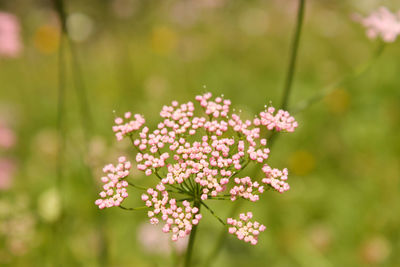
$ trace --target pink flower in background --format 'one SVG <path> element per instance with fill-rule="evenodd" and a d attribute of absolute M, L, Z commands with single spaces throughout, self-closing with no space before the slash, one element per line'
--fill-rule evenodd
<path fill-rule="evenodd" d="M 22 45 L 20 37 L 20 25 L 18 19 L 15 15 L 8 13 L 4 12 L 0 12 L 0 56 L 9 57 L 17 57 L 20 53 L 22 49 Z"/>
<path fill-rule="evenodd" d="M 170 238 L 162 232 L 162 227 L 159 225 L 154 226 L 146 223 L 139 226 L 137 236 L 138 240 L 145 251 L 150 253 L 165 254 L 169 254 L 173 248 L 175 250 L 179 253 L 183 253 L 186 249 L 188 242 L 188 238 L 179 239 L 179 240 L 175 242 L 171 242 Z"/>
<path fill-rule="evenodd" d="M 392 13 L 385 7 L 380 7 L 379 9 L 373 12 L 368 16 L 364 18 L 359 15 L 355 15 L 354 19 L 363 25 L 366 29 L 367 36 L 371 39 L 376 39 L 374 38 L 380 37 L 385 42 L 394 42 L 400 33 L 400 12 L 396 13 Z"/>
<path fill-rule="evenodd" d="M 9 128 L 1 121 L 0 122 L 0 148 L 8 149 L 14 146 L 16 141 L 16 137 L 13 131 Z M 1 43 L 1 39 L 0 41 Z"/>
<path fill-rule="evenodd" d="M 0 158 L 0 190 L 8 190 L 12 185 L 14 176 L 16 169 L 16 164 L 14 160 L 4 158 Z"/>

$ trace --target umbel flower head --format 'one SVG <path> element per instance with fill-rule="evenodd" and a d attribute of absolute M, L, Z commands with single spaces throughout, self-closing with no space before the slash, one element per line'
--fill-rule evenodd
<path fill-rule="evenodd" d="M 366 29 L 366 33 L 369 38 L 374 39 L 379 37 L 385 42 L 394 42 L 400 33 L 400 12 L 394 13 L 390 12 L 386 7 L 380 7 L 379 9 L 373 12 L 365 18 L 359 15 L 354 16 L 355 20 L 362 24 Z"/>
<path fill-rule="evenodd" d="M 120 205 L 128 195 L 126 188 L 128 184 L 145 192 L 135 194 L 144 202 L 144 206 L 133 210 L 146 209 L 151 224 L 163 224 L 162 229 L 163 233 L 171 233 L 171 239 L 175 241 L 190 234 L 192 229 L 203 219 L 199 208 L 203 206 L 222 223 L 226 226 L 229 233 L 235 234 L 239 239 L 254 245 L 258 242 L 258 235 L 265 230 L 265 226 L 255 221 L 251 223 L 252 213 L 240 214 L 240 220 L 229 218 L 225 221 L 221 219 L 206 204 L 207 200 L 220 200 L 233 201 L 244 199 L 253 202 L 258 201 L 267 188 L 283 193 L 291 188 L 287 182 L 288 171 L 271 168 L 266 162 L 269 156 L 270 150 L 267 146 L 267 139 L 261 136 L 261 129 L 280 132 L 293 132 L 298 125 L 294 118 L 286 111 L 280 110 L 276 111 L 273 107 L 268 107 L 250 120 L 241 117 L 241 114 L 231 111 L 231 101 L 218 96 L 213 100 L 210 92 L 195 98 L 201 108 L 196 108 L 193 102 L 181 104 L 174 100 L 170 106 L 163 106 L 160 114 L 161 120 L 153 130 L 146 126 L 144 117 L 138 114 L 133 115 L 129 112 L 115 119 L 113 130 L 118 141 L 128 138 L 136 152 L 136 167 L 147 176 L 154 176 L 156 182 L 152 188 L 143 188 L 126 181 L 131 165 L 124 157 L 120 158 L 117 166 L 108 165 L 103 169 L 107 175 L 101 178 L 104 185 L 96 204 L 101 208 L 117 206 L 128 209 Z M 240 176 L 241 171 L 252 163 L 264 173 L 261 177 Z"/>

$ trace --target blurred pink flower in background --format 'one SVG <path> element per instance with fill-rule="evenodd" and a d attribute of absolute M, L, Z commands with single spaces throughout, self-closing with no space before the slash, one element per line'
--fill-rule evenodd
<path fill-rule="evenodd" d="M 171 14 L 170 14 L 172 21 L 173 21 L 181 26 L 186 27 L 190 27 L 197 23 L 200 18 L 204 18 L 204 14 L 208 14 L 211 10 L 221 8 L 225 5 L 226 0 L 188 0 L 186 1 L 177 1 L 171 8 Z"/>
<path fill-rule="evenodd" d="M 164 254 L 167 255 L 174 249 L 177 253 L 183 253 L 186 249 L 188 242 L 188 238 L 180 238 L 175 242 L 171 242 L 170 236 L 163 234 L 161 225 L 152 225 L 147 223 L 143 223 L 138 229 L 138 234 L 137 236 L 138 240 L 142 246 L 143 250 L 150 253 Z"/>
<path fill-rule="evenodd" d="M 16 165 L 15 161 L 10 159 L 4 158 L 0 158 L 0 190 L 7 190 L 12 187 L 14 174 L 16 170 Z"/>
<path fill-rule="evenodd" d="M 0 11 L 0 56 L 9 57 L 17 57 L 20 53 L 22 49 L 22 45 L 20 37 L 20 26 L 18 18 L 14 15 L 9 13 L 3 12 Z"/>
<path fill-rule="evenodd" d="M 4 122 L 0 120 L 0 148 L 8 149 L 14 146 L 16 141 L 16 137 L 14 133 Z M 1 45 L 1 37 L 0 39 L 0 47 Z"/>
<path fill-rule="evenodd" d="M 373 12 L 368 16 L 364 18 L 357 14 L 353 16 L 354 19 L 365 27 L 367 35 L 370 39 L 374 39 L 380 36 L 384 42 L 394 42 L 400 33 L 400 12 L 396 13 L 392 13 L 385 7 L 380 7 L 379 9 Z"/>

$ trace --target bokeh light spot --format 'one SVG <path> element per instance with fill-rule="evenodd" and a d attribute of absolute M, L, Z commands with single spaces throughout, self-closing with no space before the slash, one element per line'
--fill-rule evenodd
<path fill-rule="evenodd" d="M 302 176 L 307 174 L 311 172 L 314 169 L 315 165 L 315 157 L 308 151 L 304 150 L 300 150 L 295 152 L 290 156 L 289 161 L 290 170 L 293 174 Z"/>
<path fill-rule="evenodd" d="M 350 100 L 350 95 L 346 90 L 342 89 L 337 89 L 325 97 L 324 101 L 327 105 L 328 110 L 332 113 L 335 114 L 339 115 L 343 114 L 347 112 L 349 108 L 351 99 Z"/>
<path fill-rule="evenodd" d="M 36 31 L 34 35 L 34 46 L 41 52 L 45 54 L 50 54 L 56 51 L 58 47 L 59 43 L 60 35 L 59 29 L 54 26 L 50 25 L 41 25 Z"/>
<path fill-rule="evenodd" d="M 157 53 L 164 55 L 168 54 L 176 47 L 177 43 L 177 36 L 176 32 L 169 28 L 165 26 L 159 26 L 155 28 L 154 27 L 152 34 L 151 45 L 153 50 Z"/>

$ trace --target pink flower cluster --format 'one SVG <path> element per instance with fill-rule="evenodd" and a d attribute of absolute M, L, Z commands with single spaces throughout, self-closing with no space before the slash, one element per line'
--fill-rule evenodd
<path fill-rule="evenodd" d="M 116 126 L 113 126 L 113 131 L 114 131 L 118 141 L 122 140 L 124 136 L 126 136 L 132 132 L 137 130 L 141 128 L 141 127 L 145 122 L 144 118 L 140 115 L 139 114 L 135 114 L 134 116 L 135 120 L 132 120 L 126 123 L 125 124 L 123 118 L 119 117 L 115 119 Z M 131 117 L 131 113 L 127 111 L 124 115 L 125 120 L 126 119 L 130 119 Z"/>
<path fill-rule="evenodd" d="M 20 26 L 17 17 L 10 13 L 0 12 L 0 56 L 13 57 L 17 57 L 22 50 L 22 46 L 20 38 Z"/>
<path fill-rule="evenodd" d="M 156 189 L 150 188 L 147 190 L 147 194 L 142 194 L 141 198 L 145 202 L 147 207 L 152 207 L 152 211 L 148 211 L 148 215 L 151 224 L 158 224 L 160 220 L 156 217 L 160 217 L 165 223 L 162 229 L 164 233 L 172 232 L 172 241 L 176 241 L 180 238 L 184 238 L 189 235 L 192 229 L 192 225 L 197 225 L 202 216 L 201 214 L 197 214 L 200 210 L 196 207 L 191 207 L 189 202 L 185 200 L 182 203 L 182 207 L 179 207 L 175 198 L 170 198 L 168 193 L 164 185 L 161 183 L 156 186 Z"/>
<path fill-rule="evenodd" d="M 260 113 L 260 118 L 255 118 L 254 121 L 254 125 L 261 125 L 266 126 L 268 130 L 272 130 L 275 129 L 276 131 L 280 131 L 284 130 L 288 132 L 294 132 L 295 128 L 297 128 L 298 124 L 295 120 L 294 117 L 290 116 L 289 112 L 282 110 L 278 110 L 278 111 L 274 116 L 275 108 L 271 107 L 270 107 L 265 111 Z"/>
<path fill-rule="evenodd" d="M 238 220 L 232 218 L 228 218 L 227 221 L 228 225 L 231 225 L 228 230 L 230 234 L 235 234 L 239 240 L 244 240 L 245 242 L 249 242 L 253 245 L 256 245 L 258 241 L 258 236 L 261 232 L 265 231 L 266 227 L 258 222 L 257 221 L 251 222 L 250 220 L 253 216 L 252 212 L 247 212 L 247 214 L 241 213 L 239 216 L 240 219 Z"/>
<path fill-rule="evenodd" d="M 239 196 L 254 202 L 259 200 L 259 195 L 255 194 L 258 192 L 259 193 L 263 193 L 264 191 L 264 187 L 262 186 L 257 182 L 252 182 L 251 178 L 249 177 L 245 177 L 243 178 L 235 178 L 234 181 L 237 185 L 236 185 L 230 190 L 231 198 L 232 201 L 236 200 L 237 196 Z M 255 190 L 255 192 L 252 191 Z"/>
<path fill-rule="evenodd" d="M 290 188 L 289 184 L 286 182 L 288 174 L 288 170 L 286 168 L 281 171 L 281 170 L 275 168 L 273 169 L 269 166 L 268 165 L 264 165 L 262 169 L 263 173 L 264 172 L 266 176 L 267 177 L 262 179 L 262 183 L 270 185 L 273 188 L 281 193 L 282 193 L 289 190 Z"/>
<path fill-rule="evenodd" d="M 207 93 L 202 96 L 200 95 L 195 98 L 205 110 L 206 114 L 215 118 L 222 117 L 227 117 L 230 109 L 231 101 L 229 100 L 224 100 L 220 97 L 216 97 L 215 101 L 211 101 L 212 94 L 211 93 Z"/>
<path fill-rule="evenodd" d="M 367 36 L 371 39 L 374 39 L 380 36 L 384 42 L 394 42 L 400 33 L 400 12 L 396 13 L 395 14 L 391 12 L 385 7 L 380 7 L 379 9 L 373 12 L 368 16 L 364 18 L 358 15 L 355 16 L 355 20 L 361 23 L 366 29 Z"/>
<path fill-rule="evenodd" d="M 102 177 L 101 180 L 104 184 L 103 187 L 103 191 L 99 193 L 101 198 L 96 200 L 95 203 L 100 209 L 107 208 L 115 206 L 119 206 L 121 203 L 128 195 L 126 188 L 128 186 L 128 182 L 123 179 L 129 175 L 129 169 L 131 168 L 131 164 L 128 160 L 127 162 L 125 157 L 120 157 L 118 161 L 120 162 L 115 166 L 111 164 L 106 165 L 102 171 L 108 175 Z"/>
<path fill-rule="evenodd" d="M 187 199 L 201 204 L 208 199 L 224 199 L 229 196 L 232 201 L 242 198 L 257 202 L 264 191 L 264 184 L 271 186 L 280 192 L 288 191 L 289 187 L 285 181 L 287 177 L 287 170 L 268 169 L 266 164 L 270 151 L 267 145 L 267 140 L 260 136 L 261 128 L 279 131 L 293 132 L 298 125 L 294 118 L 288 112 L 281 110 L 275 112 L 275 108 L 270 107 L 251 120 L 242 118 L 240 113 L 230 111 L 231 101 L 218 96 L 213 100 L 210 92 L 195 98 L 201 108 L 200 112 L 195 108 L 195 104 L 191 102 L 180 104 L 176 101 L 172 102 L 170 106 L 163 106 L 160 114 L 161 120 L 153 131 L 144 125 L 145 121 L 141 115 L 135 114 L 132 121 L 130 112 L 124 114 L 124 118 L 117 118 L 113 130 L 116 134 L 118 141 L 128 136 L 137 152 L 136 156 L 137 168 L 148 176 L 153 174 L 160 180 L 155 189 L 149 188 L 146 194 L 142 194 L 142 199 L 150 209 L 149 214 L 151 224 L 158 224 L 160 217 L 165 223 L 163 232 L 172 232 L 172 239 L 176 240 L 189 234 L 193 226 L 197 224 L 201 217 L 197 207 L 191 207 L 188 201 L 183 201 L 181 208 L 179 198 L 171 197 L 171 193 L 185 195 Z M 249 163 L 253 163 L 263 170 L 266 175 L 264 179 L 259 179 L 247 177 L 241 178 L 239 174 Z M 244 240 L 252 243 L 256 243 L 259 228 L 254 226 L 256 234 L 250 235 Z M 98 200 L 98 205 L 113 206 L 105 200 Z M 119 204 L 122 200 L 118 198 L 111 197 L 113 202 Z M 115 195 L 112 190 L 109 195 L 106 190 L 101 194 L 109 196 Z M 119 180 L 121 177 L 112 172 Z M 109 188 L 115 187 L 111 184 Z"/>

